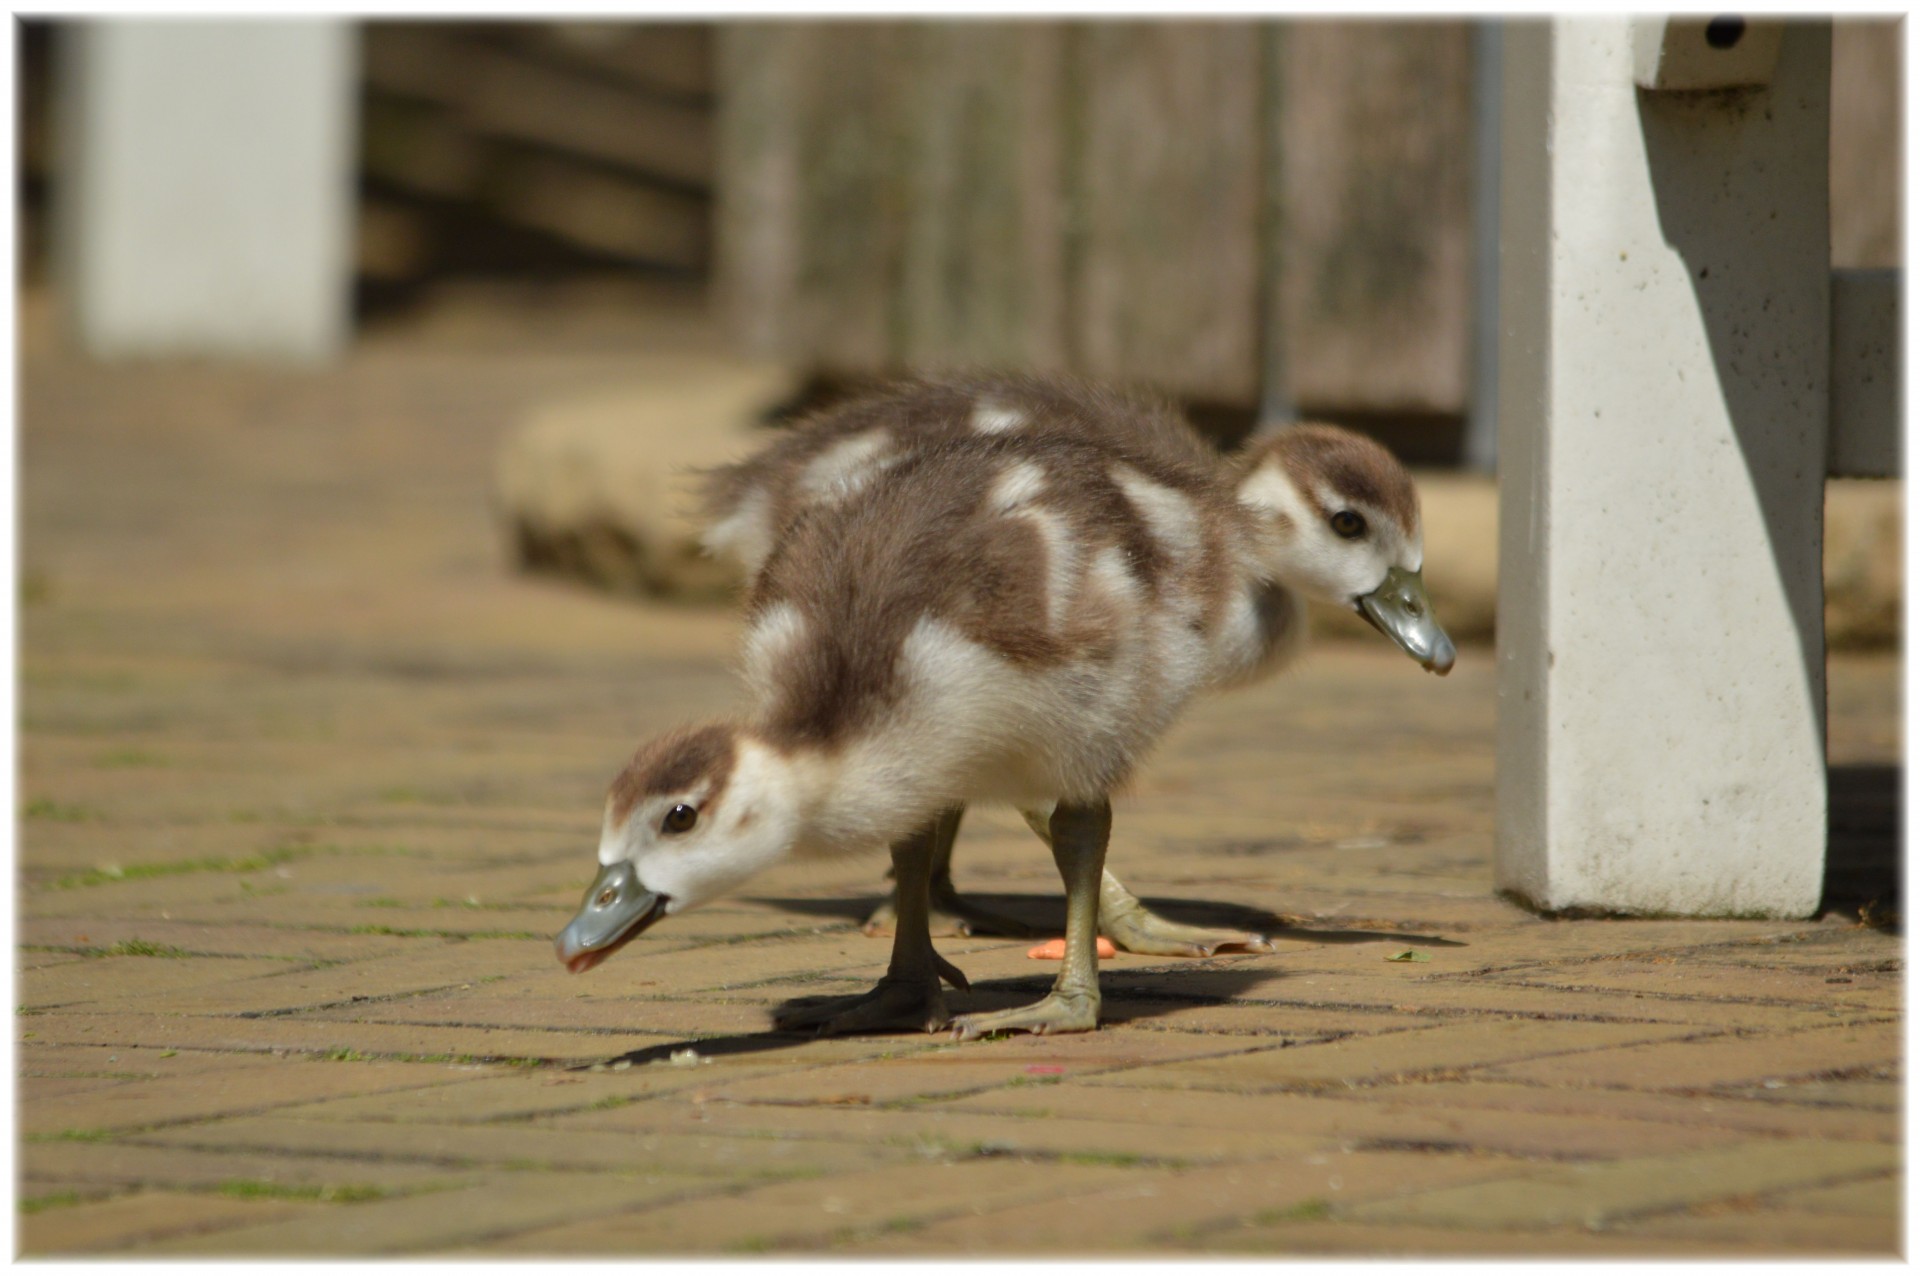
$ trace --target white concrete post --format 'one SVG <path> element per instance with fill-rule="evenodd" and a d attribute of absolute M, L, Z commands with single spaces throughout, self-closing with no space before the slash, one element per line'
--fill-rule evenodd
<path fill-rule="evenodd" d="M 346 21 L 96 19 L 76 22 L 62 33 L 62 189 L 57 189 L 60 276 L 79 338 L 89 352 L 105 356 L 199 354 L 321 359 L 336 352 L 347 336 L 353 199 L 355 41 Z"/>
<path fill-rule="evenodd" d="M 1808 916 L 1820 901 L 1826 829 L 1821 545 L 1829 380 L 1827 161 L 1830 26 L 1820 21 L 1790 25 L 1766 86 L 1710 93 L 1636 89 L 1632 21 L 1623 18 L 1518 23 L 1507 29 L 1502 167 L 1499 674 L 1497 882 L 1544 909 L 1711 915 Z"/>

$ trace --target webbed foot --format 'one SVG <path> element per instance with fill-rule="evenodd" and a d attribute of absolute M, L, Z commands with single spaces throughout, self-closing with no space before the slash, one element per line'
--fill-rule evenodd
<path fill-rule="evenodd" d="M 998 1012 L 965 1015 L 952 1020 L 953 1038 L 958 1041 L 965 1041 L 1000 1032 L 1024 1031 L 1038 1034 L 1084 1032 L 1097 1028 L 1099 1003 L 1097 991 L 1092 996 L 1056 988 L 1039 1002 Z"/>
<path fill-rule="evenodd" d="M 820 1035 L 881 1031 L 936 1031 L 951 1022 L 937 978 L 924 980 L 886 977 L 871 991 L 852 998 L 837 998 L 826 1003 L 791 1011 L 775 1017 L 775 1027 L 783 1032 L 813 1028 Z"/>
<path fill-rule="evenodd" d="M 1192 926 L 1164 919 L 1150 910 L 1109 872 L 1103 873 L 1099 912 L 1099 931 L 1121 950 L 1140 955 L 1160 955 L 1205 958 L 1225 949 L 1238 949 L 1250 952 L 1274 952 L 1274 946 L 1265 936 L 1252 932 Z"/>

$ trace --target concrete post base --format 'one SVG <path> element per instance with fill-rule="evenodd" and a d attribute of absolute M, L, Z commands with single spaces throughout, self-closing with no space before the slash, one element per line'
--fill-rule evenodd
<path fill-rule="evenodd" d="M 1830 349 L 1827 172 L 1830 25 L 1790 23 L 1768 85 L 1707 93 L 1636 89 L 1632 21 L 1622 18 L 1515 24 L 1506 32 L 1501 281 L 1498 884 L 1543 908 L 1693 915 L 1806 916 L 1819 906 L 1826 831 L 1821 549 Z"/>

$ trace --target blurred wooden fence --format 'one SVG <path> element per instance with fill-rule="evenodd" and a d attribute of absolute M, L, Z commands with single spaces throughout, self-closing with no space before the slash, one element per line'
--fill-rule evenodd
<path fill-rule="evenodd" d="M 522 260 L 549 266 L 580 257 L 689 273 L 705 272 L 709 257 L 713 173 L 712 30 L 696 23 L 375 22 L 365 24 L 362 141 L 365 178 L 359 256 L 362 274 L 381 280 L 405 281 L 462 263 L 443 259 L 462 251 L 461 234 L 484 241 L 469 259 L 515 257 L 502 238 L 519 234 Z"/>
<path fill-rule="evenodd" d="M 1465 23 L 975 23 L 745 24 L 721 30 L 718 285 L 739 332 L 756 348 L 847 373 L 970 362 L 1072 369 L 1097 377 L 1147 381 L 1197 399 L 1249 404 L 1261 394 L 1265 338 L 1281 331 L 1297 399 L 1369 411 L 1458 411 L 1464 400 L 1468 354 L 1471 40 Z"/>

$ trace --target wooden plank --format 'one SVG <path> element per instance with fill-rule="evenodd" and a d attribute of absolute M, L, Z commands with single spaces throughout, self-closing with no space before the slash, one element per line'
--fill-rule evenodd
<path fill-rule="evenodd" d="M 799 274 L 801 228 L 798 219 L 798 122 L 790 105 L 798 95 L 798 44 L 791 26 L 737 21 L 720 29 L 716 51 L 716 75 L 720 88 L 716 119 L 719 180 L 715 192 L 714 296 L 723 324 L 745 350 L 764 355 L 798 356 L 806 353 L 793 325 Z"/>
<path fill-rule="evenodd" d="M 360 164 L 363 171 L 410 192 L 447 199 L 466 200 L 478 196 L 487 162 L 485 143 L 463 127 L 448 108 L 418 101 L 386 97 L 376 93 L 365 97 L 362 103 Z"/>
<path fill-rule="evenodd" d="M 430 237 L 427 220 L 420 211 L 376 196 L 364 196 L 359 200 L 356 236 L 355 266 L 360 276 L 384 282 L 406 281 L 419 277 L 429 268 L 431 261 Z"/>
<path fill-rule="evenodd" d="M 368 28 L 366 81 L 379 90 L 424 99 L 454 110 L 463 126 L 486 135 L 550 147 L 696 188 L 710 185 L 713 171 L 712 113 L 704 104 L 663 99 L 603 76 L 581 74 L 515 53 L 510 47 L 431 24 L 373 23 Z"/>
<path fill-rule="evenodd" d="M 804 234 L 795 321 L 812 334 L 816 360 L 828 373 L 861 373 L 897 367 L 903 342 L 899 304 L 906 210 L 906 85 L 900 72 L 914 37 L 910 23 L 811 24 L 799 30 L 802 93 L 796 105 L 799 121 L 799 214 Z"/>
<path fill-rule="evenodd" d="M 563 61 L 615 75 L 653 93 L 705 100 L 713 96 L 715 85 L 714 61 L 715 27 L 707 24 L 685 23 L 571 21 L 534 24 L 528 32 L 529 43 Z"/>
<path fill-rule="evenodd" d="M 1900 19 L 1847 19 L 1834 22 L 1830 189 L 1832 263 L 1837 269 L 1894 267 L 1902 264 L 1903 100 L 1903 39 Z"/>
<path fill-rule="evenodd" d="M 862 375 L 897 366 L 903 344 L 900 291 L 907 205 L 908 94 L 902 69 L 913 45 L 913 23 L 730 24 L 722 33 L 722 135 L 729 179 L 722 183 L 722 224 L 737 244 L 721 257 L 727 311 L 754 352 L 806 359 L 828 374 Z"/>
<path fill-rule="evenodd" d="M 498 166 L 499 181 L 486 205 L 505 220 L 539 229 L 594 250 L 637 261 L 686 270 L 703 269 L 708 262 L 709 206 L 705 198 L 626 180 L 601 169 L 552 155 L 532 153 L 503 158 Z"/>
<path fill-rule="evenodd" d="M 732 23 L 721 30 L 720 288 L 733 328 L 754 352 L 809 361 L 824 371 L 867 375 L 904 365 L 970 363 L 1071 368 L 1098 378 L 1147 382 L 1193 398 L 1253 405 L 1265 365 L 1293 364 L 1297 400 L 1358 410 L 1460 413 L 1466 400 L 1470 289 L 1470 41 L 1466 24 L 1286 24 L 1212 23 L 999 23 Z"/>
<path fill-rule="evenodd" d="M 1061 81 L 1066 35 L 1059 23 L 924 23 L 913 30 L 907 86 L 912 95 L 907 181 L 910 200 L 902 265 L 902 357 L 914 366 L 982 365 L 1064 368 L 1067 354 L 1063 289 Z"/>
<path fill-rule="evenodd" d="M 1256 23 L 1100 23 L 1070 27 L 1067 90 L 1071 204 L 1067 250 L 1069 325 L 1075 365 L 1093 377 L 1148 382 L 1194 397 L 1252 402 L 1259 383 L 1260 41 Z"/>
<path fill-rule="evenodd" d="M 1283 70 L 1284 242 L 1291 256 L 1281 303 L 1296 398 L 1308 409 L 1324 405 L 1348 410 L 1460 412 L 1466 404 L 1471 302 L 1471 34 L 1464 22 L 1301 22 L 1291 26 Z"/>

